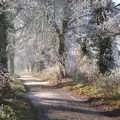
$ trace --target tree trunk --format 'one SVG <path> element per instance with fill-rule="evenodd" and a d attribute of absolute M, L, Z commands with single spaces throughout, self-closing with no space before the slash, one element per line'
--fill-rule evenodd
<path fill-rule="evenodd" d="M 58 55 L 59 53 L 58 57 L 59 55 L 59 60 L 58 63 L 59 61 L 59 66 L 60 74 L 59 79 L 65 78 L 67 76 L 66 65 L 65 64 L 66 60 L 65 62 L 66 58 L 66 51 L 65 36 L 66 32 L 67 34 L 68 26 L 68 21 L 67 20 L 63 20 L 62 27 L 62 33 L 61 33 L 59 28 L 57 24 L 55 22 L 55 28 L 58 35 L 59 41 Z"/>
<path fill-rule="evenodd" d="M 59 36 L 59 66 L 60 74 L 59 78 L 61 79 L 66 77 L 67 75 L 66 66 L 66 62 L 65 64 L 66 60 L 66 52 L 65 48 L 66 50 L 65 45 L 65 39 L 64 34 L 63 34 Z"/>
<path fill-rule="evenodd" d="M 9 64 L 10 68 L 10 73 L 13 77 L 14 73 L 14 66 L 15 68 L 14 61 L 14 55 L 13 55 L 9 57 L 9 60 L 10 64 L 9 62 L 10 66 Z"/>
<path fill-rule="evenodd" d="M 30 72 L 29 64 L 27 64 L 27 72 Z"/>
<path fill-rule="evenodd" d="M 31 72 L 34 72 L 35 64 L 33 63 L 31 63 Z"/>

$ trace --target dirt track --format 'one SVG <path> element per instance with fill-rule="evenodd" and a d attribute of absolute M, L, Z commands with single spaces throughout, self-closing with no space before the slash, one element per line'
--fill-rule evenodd
<path fill-rule="evenodd" d="M 85 100 L 81 99 L 78 99 L 72 96 L 67 91 L 66 93 L 63 89 L 52 87 L 54 86 L 50 86 L 48 82 L 44 81 L 34 78 L 31 76 L 21 76 L 21 78 L 20 78 L 25 86 L 29 89 L 29 93 L 28 91 L 27 96 L 31 101 L 33 105 L 36 109 L 37 110 L 36 115 L 38 116 L 38 120 L 120 120 L 120 115 L 112 117 L 109 117 L 110 113 L 106 112 L 100 111 L 95 110 L 92 105 L 87 104 Z"/>

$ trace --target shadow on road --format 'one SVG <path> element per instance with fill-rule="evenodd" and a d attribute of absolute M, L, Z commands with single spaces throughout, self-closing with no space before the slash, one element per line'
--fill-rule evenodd
<path fill-rule="evenodd" d="M 37 110 L 39 117 L 42 120 L 69 120 L 67 119 L 57 119 L 61 117 L 56 116 L 58 117 L 55 118 L 49 118 L 49 117 L 48 113 L 50 112 L 55 115 L 54 111 L 55 112 L 57 111 L 64 114 L 66 112 L 70 114 L 68 115 L 72 115 L 73 113 L 78 114 L 82 114 L 84 116 L 93 116 L 94 119 L 94 116 L 104 117 L 113 118 L 109 120 L 120 120 L 119 116 L 120 118 L 120 110 L 108 111 L 98 111 L 92 108 L 95 105 L 91 105 L 87 104 L 90 102 L 88 100 L 84 101 L 85 100 L 79 101 L 70 99 L 66 97 L 67 98 L 60 96 L 60 98 L 50 97 L 33 96 L 35 95 L 31 96 L 36 100 L 38 101 Z M 75 81 L 70 81 L 65 83 L 60 83 L 56 85 L 50 86 L 52 85 L 42 85 L 36 84 L 32 85 L 32 84 L 27 85 L 27 87 L 30 91 L 35 92 L 42 92 L 41 90 L 51 91 L 50 90 L 57 92 L 59 91 L 59 89 L 65 86 L 73 84 L 77 84 L 77 82 Z M 30 84 L 30 82 L 45 82 L 46 80 L 39 81 L 33 80 L 28 80 Z M 27 80 L 22 80 L 23 83 Z M 98 120 L 97 118 L 96 120 Z M 106 120 L 108 120 L 107 118 Z M 64 94 L 63 95 L 64 97 Z"/>
<path fill-rule="evenodd" d="M 120 110 L 108 111 L 105 112 L 101 111 L 91 110 L 90 105 L 86 104 L 86 101 L 83 101 L 79 102 L 81 101 L 67 100 L 63 99 L 47 98 L 48 97 L 44 98 L 39 98 L 39 97 L 36 99 L 40 99 L 40 103 L 42 103 L 38 106 L 41 108 L 42 106 L 42 110 L 45 109 L 43 110 L 47 112 L 43 112 L 46 113 L 50 110 L 66 112 L 79 113 L 91 115 L 107 116 L 108 117 L 120 117 Z"/>

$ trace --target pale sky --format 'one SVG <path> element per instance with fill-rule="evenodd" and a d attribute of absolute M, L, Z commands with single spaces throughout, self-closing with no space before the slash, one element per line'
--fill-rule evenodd
<path fill-rule="evenodd" d="M 120 4 L 120 0 L 114 0 L 112 1 L 117 3 L 115 4 Z"/>

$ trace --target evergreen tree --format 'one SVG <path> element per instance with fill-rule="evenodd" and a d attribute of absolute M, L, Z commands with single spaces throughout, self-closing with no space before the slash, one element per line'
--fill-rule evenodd
<path fill-rule="evenodd" d="M 2 2 L 0 4 L 0 67 L 1 69 L 6 68 L 7 68 L 7 54 L 6 50 L 7 44 L 7 36 L 8 22 L 6 18 L 6 14 L 5 11 L 6 7 L 6 3 Z"/>

